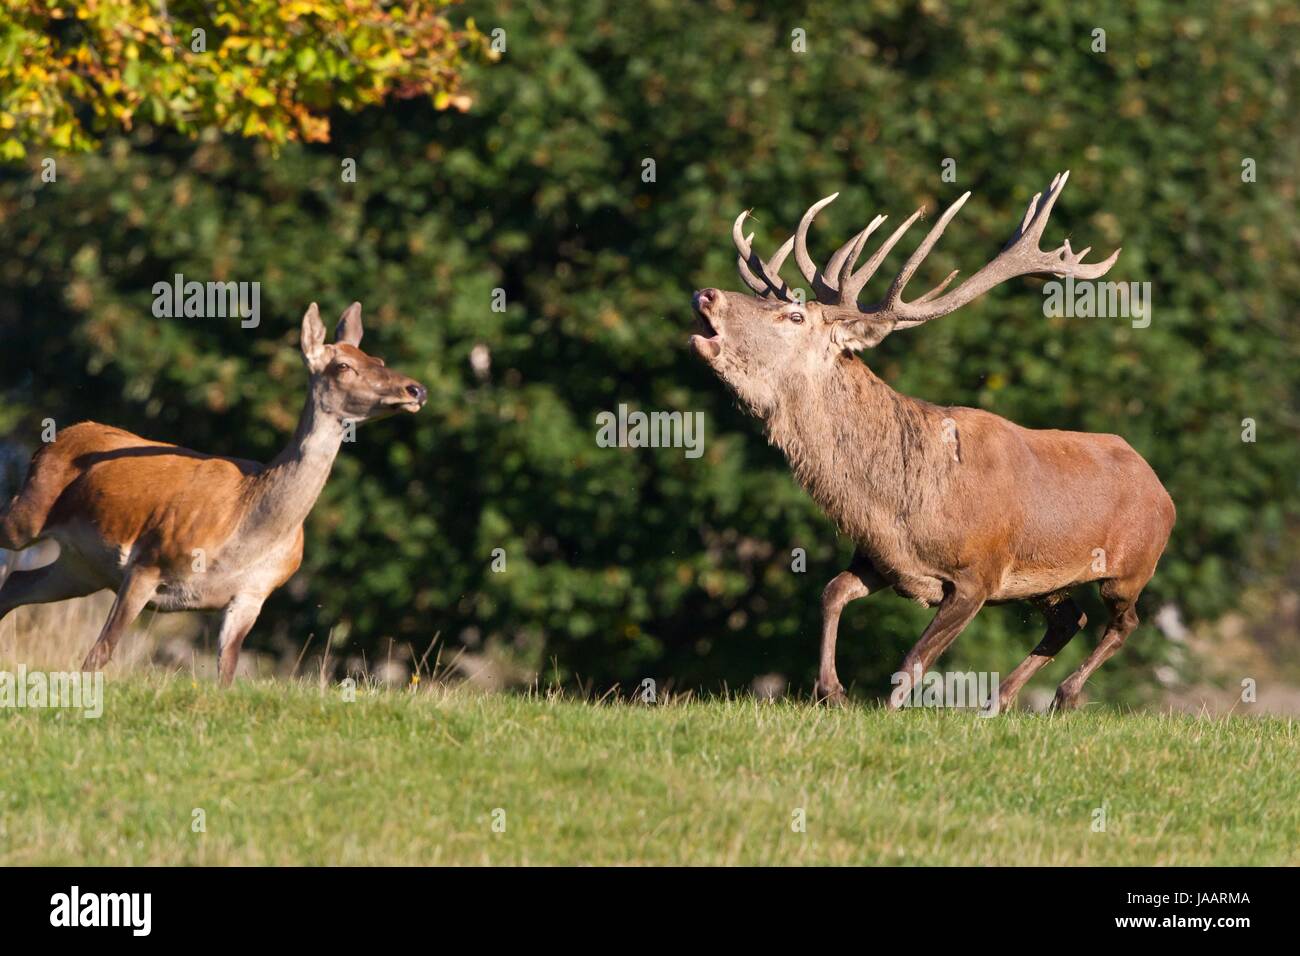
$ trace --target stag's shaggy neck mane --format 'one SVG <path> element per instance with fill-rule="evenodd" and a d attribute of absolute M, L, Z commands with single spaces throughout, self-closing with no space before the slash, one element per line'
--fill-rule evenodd
<path fill-rule="evenodd" d="M 846 353 L 837 359 L 830 374 L 802 376 L 781 390 L 781 398 L 763 417 L 770 440 L 784 452 L 800 482 L 845 534 L 874 551 L 916 516 L 927 514 L 947 483 L 953 447 L 943 441 L 943 409 L 895 392 L 854 356 Z"/>

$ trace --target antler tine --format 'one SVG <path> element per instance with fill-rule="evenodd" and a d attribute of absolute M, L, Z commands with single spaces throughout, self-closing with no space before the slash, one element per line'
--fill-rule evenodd
<path fill-rule="evenodd" d="M 840 284 L 839 296 L 841 305 L 851 305 L 856 303 L 856 299 L 862 288 L 875 272 L 888 254 L 914 222 L 922 215 L 924 208 L 919 208 L 895 230 L 867 261 L 857 273 L 847 276 Z"/>
<path fill-rule="evenodd" d="M 754 273 L 749 261 L 753 258 L 752 247 L 753 233 L 746 237 L 743 232 L 743 225 L 745 220 L 750 214 L 750 210 L 743 210 L 733 223 L 732 236 L 739 253 L 737 262 L 738 270 L 744 282 L 757 294 L 761 296 L 766 296 L 770 290 L 769 284 Z"/>
<path fill-rule="evenodd" d="M 795 242 L 795 237 L 791 236 L 779 247 L 777 251 L 765 265 L 765 270 L 768 275 L 775 276 L 780 284 L 780 288 L 783 293 L 788 293 L 789 287 L 779 278 L 779 271 L 792 250 Z"/>
<path fill-rule="evenodd" d="M 1026 231 L 1034 217 L 1038 207 L 1039 202 L 1042 196 L 1041 192 L 1034 194 L 1028 206 L 1019 228 L 1007 243 L 1007 246 L 1014 244 Z"/>
<path fill-rule="evenodd" d="M 1118 248 L 1106 259 L 1097 263 L 1086 264 L 1081 261 L 1087 253 L 1091 251 L 1091 247 L 1087 247 L 1082 251 L 1072 255 L 1069 259 L 1070 268 L 1067 272 L 1056 272 L 1052 274 L 1062 276 L 1068 274 L 1076 278 L 1087 279 L 1093 279 L 1101 277 L 1113 266 L 1122 251 L 1122 247 Z"/>
<path fill-rule="evenodd" d="M 941 294 L 958 274 L 961 270 L 953 270 L 950 274 L 935 287 L 915 301 L 917 304 L 931 301 Z"/>
<path fill-rule="evenodd" d="M 834 293 L 842 286 L 846 273 L 850 273 L 866 240 L 887 217 L 877 215 L 865 228 L 842 245 L 829 259 L 823 273 L 824 280 Z M 838 294 L 834 297 L 838 300 Z"/>
<path fill-rule="evenodd" d="M 1022 230 L 1022 239 L 1024 235 L 1033 235 L 1036 245 L 1043 232 L 1055 202 L 1063 190 L 1069 176 L 1069 170 L 1056 174 L 1053 179 L 1037 208 L 1031 220 L 1028 230 Z"/>
<path fill-rule="evenodd" d="M 766 263 L 762 263 L 762 274 L 767 277 L 777 297 L 787 301 L 791 301 L 790 287 L 780 278 L 780 269 L 794 246 L 794 237 L 790 236 L 779 248 L 775 254 Z"/>
<path fill-rule="evenodd" d="M 744 256 L 738 256 L 737 261 L 738 271 L 742 279 L 749 288 L 761 297 L 765 297 L 772 291 L 769 285 L 759 277 L 755 275 Z"/>
<path fill-rule="evenodd" d="M 822 271 L 822 279 L 833 294 L 839 287 L 838 279 L 843 262 L 857 240 L 857 235 L 854 235 L 831 255 Z"/>
<path fill-rule="evenodd" d="M 898 273 L 888 291 L 882 306 L 882 311 L 889 311 L 901 302 L 902 291 L 921 263 L 929 254 L 949 223 L 970 197 L 971 192 L 967 191 L 948 207 Z M 943 282 L 944 287 L 952 279 L 951 275 Z"/>
<path fill-rule="evenodd" d="M 743 232 L 744 220 L 748 218 L 752 211 L 747 209 L 742 211 L 733 222 L 732 233 L 733 240 L 742 258 L 748 259 L 751 255 L 753 233 L 746 237 Z"/>
<path fill-rule="evenodd" d="M 844 300 L 843 291 L 852 275 L 855 266 L 867 239 L 879 225 L 886 221 L 887 217 L 882 215 L 877 215 L 865 229 L 850 240 L 849 244 L 851 247 L 849 253 L 841 264 L 837 278 L 837 286 L 840 290 L 840 301 Z"/>
<path fill-rule="evenodd" d="M 750 214 L 750 210 L 744 210 L 734 222 L 732 232 L 734 242 L 740 254 L 737 261 L 738 270 L 743 280 L 758 296 L 765 297 L 772 293 L 779 298 L 788 298 L 788 287 L 780 280 L 779 269 L 789 253 L 793 239 L 787 240 L 768 263 L 764 263 L 752 250 L 753 234 L 743 235 L 743 222 Z"/>
<path fill-rule="evenodd" d="M 811 224 L 818 212 L 838 197 L 838 192 L 825 197 L 808 208 L 801 220 L 795 234 L 794 251 L 797 264 L 806 281 L 813 286 L 814 294 L 819 300 L 827 301 L 833 298 L 835 290 L 825 279 L 810 256 L 807 246 L 807 234 Z"/>

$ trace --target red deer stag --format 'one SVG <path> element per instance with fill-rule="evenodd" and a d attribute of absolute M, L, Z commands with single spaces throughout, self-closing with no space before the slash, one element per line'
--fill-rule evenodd
<path fill-rule="evenodd" d="M 1041 273 L 1095 280 L 1112 268 L 1120 250 L 1101 263 L 1083 264 L 1089 249 L 1073 252 L 1068 241 L 1049 253 L 1038 247 L 1050 214 L 1068 178 L 1065 172 L 1031 200 L 1019 229 L 999 255 L 955 289 L 945 293 L 957 272 L 914 301 L 902 299 L 908 282 L 970 194 L 965 194 L 945 210 L 876 304 L 858 304 L 859 293 L 922 210 L 905 220 L 857 272 L 854 267 L 868 238 L 884 220 L 880 215 L 817 268 L 807 249 L 807 233 L 816 214 L 836 197 L 830 195 L 807 210 L 795 232 L 766 263 L 753 252 L 742 212 L 733 225 L 740 275 L 755 295 L 706 289 L 694 293 L 694 306 L 703 333 L 691 336 L 692 348 L 764 423 L 770 441 L 784 452 L 801 484 L 857 547 L 851 564 L 824 589 L 818 698 L 839 701 L 845 694 L 836 674 L 835 650 L 840 613 L 847 603 L 888 587 L 938 611 L 904 661 L 890 707 L 897 708 L 984 604 L 1026 599 L 1040 609 L 1048 623 L 1044 638 L 999 687 L 998 706 L 1011 707 L 1021 687 L 1087 623 L 1069 592 L 1084 582 L 1097 581 L 1111 619 L 1099 645 L 1057 689 L 1054 707 L 1073 707 L 1087 678 L 1119 649 L 1138 623 L 1134 603 L 1156 568 L 1175 520 L 1174 504 L 1147 462 L 1119 436 L 1024 428 L 983 410 L 935 405 L 896 393 L 852 354 L 876 346 L 894 330 L 911 329 L 952 312 L 1012 277 Z M 791 251 L 816 300 L 804 303 L 780 278 L 779 269 Z"/>
<path fill-rule="evenodd" d="M 269 465 L 203 454 L 88 421 L 70 426 L 35 454 L 24 486 L 0 516 L 0 549 L 20 550 L 49 539 L 58 543 L 59 555 L 51 565 L 12 573 L 0 589 L 0 621 L 18 606 L 61 601 L 112 587 L 117 596 L 99 638 L 85 659 L 85 669 L 101 669 L 111 658 L 119 638 L 146 606 L 162 611 L 220 610 L 219 673 L 223 685 L 233 680 L 242 642 L 255 622 L 265 599 L 299 568 L 303 551 L 303 524 L 323 488 L 349 425 L 401 410 L 414 413 L 426 402 L 426 388 L 357 348 L 362 340 L 361 305 L 353 302 L 338 322 L 335 345 L 326 344 L 326 331 L 314 302 L 303 317 L 300 346 L 309 374 L 308 396 L 293 440 Z"/>

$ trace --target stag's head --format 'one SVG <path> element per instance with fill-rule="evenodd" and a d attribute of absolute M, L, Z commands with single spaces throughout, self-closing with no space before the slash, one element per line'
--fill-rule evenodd
<path fill-rule="evenodd" d="M 856 265 L 869 238 L 886 219 L 879 215 L 843 245 L 819 268 L 808 251 L 807 233 L 817 213 L 837 197 L 834 193 L 808 208 L 795 233 L 765 262 L 752 249 L 753 234 L 744 235 L 745 211 L 734 222 L 732 233 L 737 249 L 739 274 L 753 294 L 706 289 L 695 292 L 693 303 L 702 330 L 690 338 L 693 350 L 758 411 L 771 408 L 784 390 L 800 387 L 810 376 L 830 369 L 844 353 L 875 347 L 892 331 L 914 327 L 951 312 L 1003 281 L 1016 276 L 1041 273 L 1092 280 L 1108 272 L 1120 250 L 1101 263 L 1083 264 L 1090 247 L 1073 253 L 1068 242 L 1047 253 L 1038 246 L 1052 208 L 1067 180 L 1069 171 L 1057 175 L 1046 193 L 1033 196 L 1018 231 L 998 256 L 951 292 L 944 292 L 958 274 L 953 271 L 939 285 L 912 301 L 902 299 L 906 285 L 970 194 L 961 195 L 940 217 L 876 303 L 858 303 L 858 295 L 892 249 L 923 212 L 921 208 L 898 227 L 860 267 Z M 791 253 L 813 294 L 807 301 L 782 281 L 779 270 Z"/>
<path fill-rule="evenodd" d="M 364 421 L 400 411 L 418 412 L 427 399 L 427 389 L 414 379 L 386 367 L 383 360 L 361 351 L 359 347 L 363 333 L 360 303 L 353 302 L 343 313 L 337 325 L 334 344 L 326 344 L 326 331 L 315 302 L 311 304 L 303 317 L 301 337 L 302 354 L 310 375 L 311 399 L 322 412 L 343 421 Z"/>

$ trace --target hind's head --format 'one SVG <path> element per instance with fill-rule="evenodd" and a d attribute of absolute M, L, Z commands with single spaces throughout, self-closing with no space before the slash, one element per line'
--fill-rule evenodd
<path fill-rule="evenodd" d="M 312 303 L 303 317 L 301 339 L 302 353 L 311 378 L 312 399 L 322 411 L 343 421 L 365 421 L 400 411 L 418 412 L 427 399 L 427 389 L 412 378 L 386 367 L 382 359 L 363 352 L 359 347 L 363 333 L 360 303 L 353 302 L 343 313 L 338 323 L 333 344 L 326 344 L 326 332 L 316 304 Z"/>

